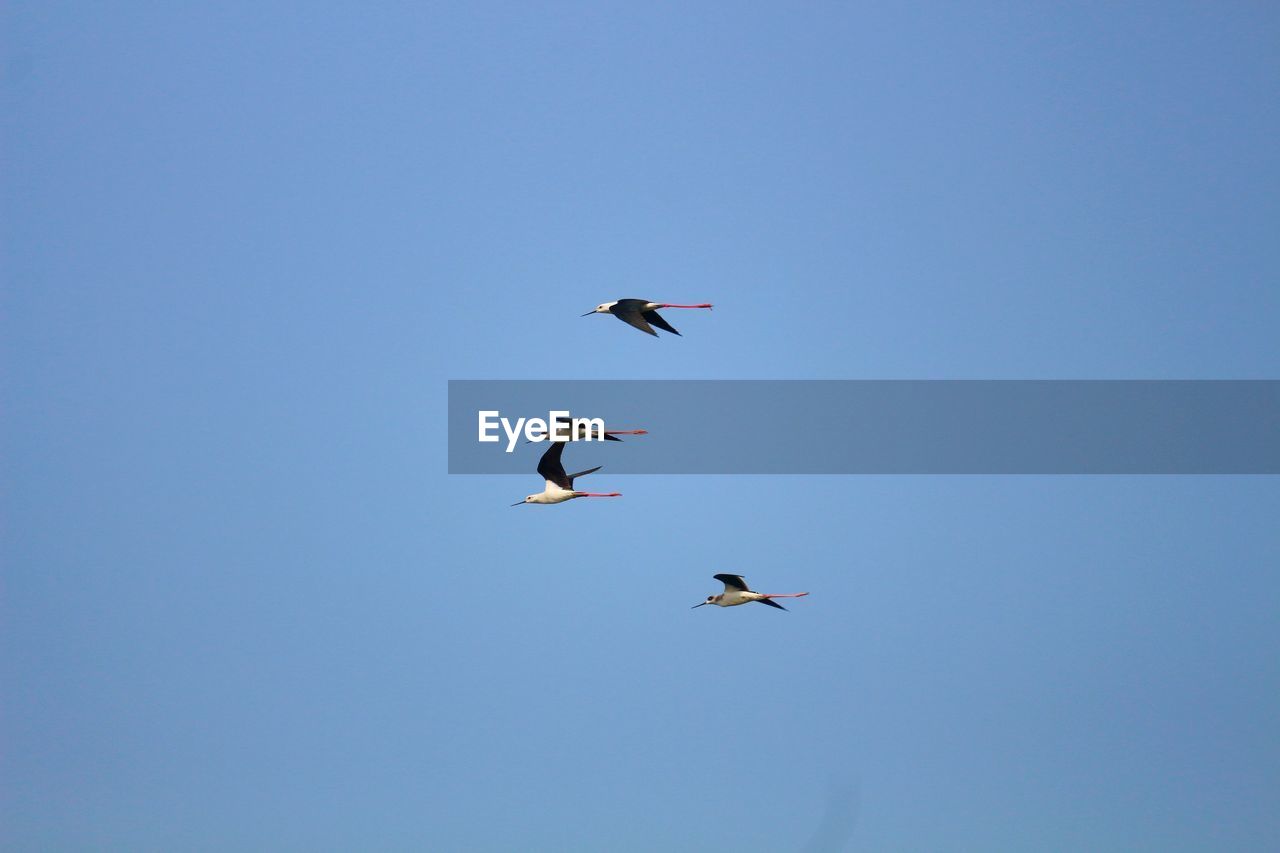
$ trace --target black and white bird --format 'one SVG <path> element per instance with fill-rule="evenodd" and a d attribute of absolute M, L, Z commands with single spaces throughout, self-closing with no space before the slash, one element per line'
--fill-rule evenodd
<path fill-rule="evenodd" d="M 679 332 L 662 318 L 657 312 L 657 308 L 700 308 L 711 309 L 713 304 L 682 305 L 651 302 L 639 299 L 623 299 L 604 303 L 582 316 L 590 316 L 594 314 L 610 314 L 638 329 L 656 337 L 657 333 L 651 328 L 654 326 L 679 336 Z"/>
<path fill-rule="evenodd" d="M 709 604 L 725 607 L 735 606 L 753 602 L 758 602 L 779 609 L 788 609 L 773 601 L 774 598 L 796 598 L 806 596 L 808 592 L 788 594 L 767 594 L 751 591 L 741 575 L 723 573 L 712 576 L 724 584 L 724 592 L 718 595 L 709 596 L 706 600 L 693 607 L 693 609 Z"/>
<path fill-rule="evenodd" d="M 618 497 L 621 493 L 595 493 L 575 491 L 573 487 L 575 479 L 599 470 L 602 465 L 570 475 L 566 473 L 561 460 L 562 455 L 567 442 L 553 442 L 541 457 L 536 471 L 545 478 L 546 484 L 545 490 L 541 493 L 530 495 L 521 501 L 510 506 L 518 506 L 524 504 L 559 504 L 575 498 L 590 497 Z"/>

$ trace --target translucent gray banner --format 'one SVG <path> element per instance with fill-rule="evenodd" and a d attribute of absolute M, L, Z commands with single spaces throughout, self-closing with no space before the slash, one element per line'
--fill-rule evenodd
<path fill-rule="evenodd" d="M 449 474 L 531 474 L 545 445 L 510 439 L 498 418 L 514 427 L 520 418 L 547 420 L 551 411 L 566 411 L 576 418 L 601 418 L 608 430 L 646 429 L 647 435 L 623 437 L 623 443 L 582 442 L 564 451 L 567 468 L 603 465 L 616 474 L 1280 474 L 1280 381 L 1000 381 L 636 380 L 602 381 L 455 380 L 449 382 Z M 499 413 L 487 417 L 498 441 L 479 442 L 480 412 Z"/>

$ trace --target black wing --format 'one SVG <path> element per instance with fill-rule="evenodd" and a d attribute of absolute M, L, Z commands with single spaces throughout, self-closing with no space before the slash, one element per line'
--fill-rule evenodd
<path fill-rule="evenodd" d="M 568 475 L 566 478 L 569 484 L 568 488 L 572 489 L 574 481 L 578 478 L 599 470 L 603 466 L 596 466 L 596 467 Z"/>
<path fill-rule="evenodd" d="M 683 336 L 679 332 L 666 321 L 654 310 L 642 312 L 642 318 L 654 326 L 679 336 Z"/>
<path fill-rule="evenodd" d="M 788 609 L 779 604 L 769 599 L 758 599 L 759 603 L 765 604 L 778 609 L 786 610 Z"/>
<path fill-rule="evenodd" d="M 742 576 L 731 574 L 717 574 L 712 577 L 724 584 L 729 588 L 744 591 L 749 591 L 748 587 Z"/>
<path fill-rule="evenodd" d="M 650 335 L 657 337 L 657 333 L 651 328 L 639 311 L 633 310 L 623 310 L 619 311 L 615 305 L 615 309 L 611 313 L 620 320 Z"/>
<path fill-rule="evenodd" d="M 566 473 L 561 461 L 561 458 L 566 442 L 552 442 L 550 447 L 544 452 L 538 464 L 537 471 L 544 479 L 557 485 L 566 490 L 572 490 L 572 483 Z"/>

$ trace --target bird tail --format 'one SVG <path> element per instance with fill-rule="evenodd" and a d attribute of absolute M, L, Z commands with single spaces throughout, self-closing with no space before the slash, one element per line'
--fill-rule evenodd
<path fill-rule="evenodd" d="M 809 592 L 802 592 L 791 594 L 761 594 L 765 597 L 757 600 L 761 603 L 780 609 L 786 610 L 788 609 L 770 599 L 779 598 L 797 598 L 807 596 Z"/>

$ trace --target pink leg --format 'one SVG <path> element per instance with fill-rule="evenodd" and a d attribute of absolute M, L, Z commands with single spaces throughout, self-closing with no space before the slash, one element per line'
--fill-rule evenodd
<path fill-rule="evenodd" d="M 648 434 L 648 431 L 643 429 L 639 429 L 635 430 L 606 430 L 605 435 L 643 435 Z"/>
<path fill-rule="evenodd" d="M 661 304 L 661 308 L 702 308 L 709 309 L 713 308 L 713 305 L 708 303 L 702 303 L 704 304 L 688 305 L 666 304 Z"/>
<path fill-rule="evenodd" d="M 598 493 L 576 492 L 577 497 L 616 497 L 621 496 L 621 493 Z"/>
<path fill-rule="evenodd" d="M 766 598 L 797 598 L 807 596 L 809 592 L 800 592 L 802 593 L 788 594 L 764 594 Z"/>

